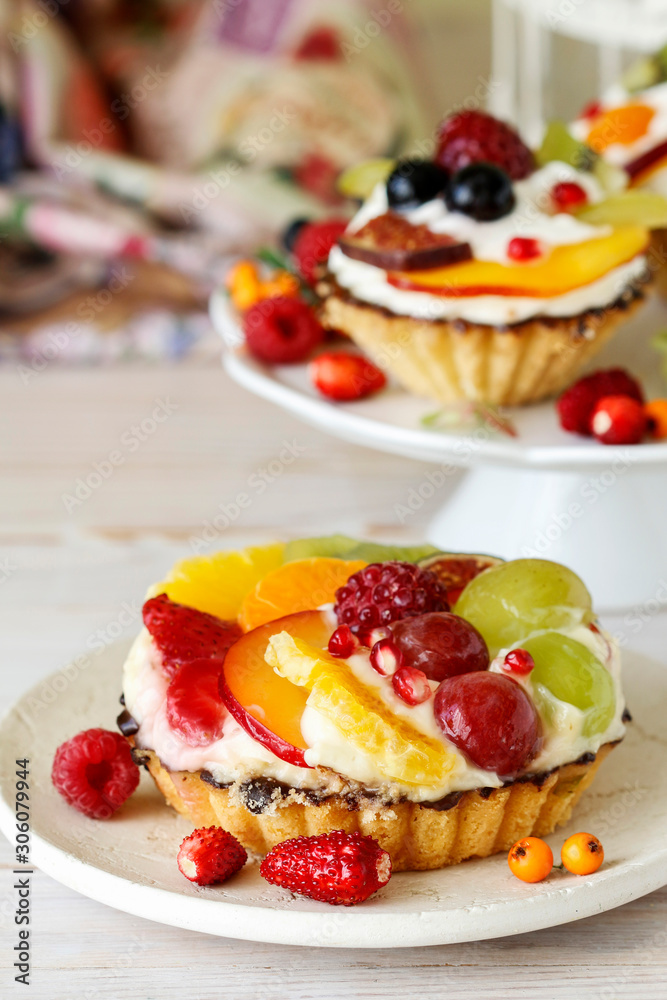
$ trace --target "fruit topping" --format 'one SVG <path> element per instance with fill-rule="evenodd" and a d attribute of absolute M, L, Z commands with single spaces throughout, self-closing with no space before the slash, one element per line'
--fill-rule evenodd
<path fill-rule="evenodd" d="M 620 395 L 628 397 L 642 404 L 644 396 L 641 386 L 629 373 L 622 369 L 621 368 L 600 370 L 580 379 L 562 394 L 557 403 L 557 407 L 561 425 L 565 430 L 587 436 L 592 435 L 591 420 L 597 403 L 605 396 Z"/>
<path fill-rule="evenodd" d="M 130 796 L 139 784 L 139 770 L 132 758 L 130 746 L 121 735 L 99 728 L 93 728 L 82 732 L 60 745 L 55 754 L 52 769 L 52 782 L 57 790 L 69 804 L 88 817 L 96 819 L 108 819 Z"/>
<path fill-rule="evenodd" d="M 267 662 L 265 656 L 271 636 L 284 630 L 305 641 L 316 650 L 326 650 L 331 633 L 330 617 L 318 611 L 307 611 L 288 616 L 275 622 L 268 623 L 245 634 L 230 650 L 224 664 L 220 682 L 220 693 L 227 709 L 236 720 L 254 739 L 281 759 L 299 766 L 308 766 L 303 755 L 307 747 L 301 732 L 301 720 L 308 695 L 306 690 L 279 676 Z"/>
<path fill-rule="evenodd" d="M 280 843 L 267 854 L 260 866 L 260 874 L 269 882 L 304 896 L 334 905 L 353 905 L 364 901 L 388 882 L 391 876 L 391 857 L 373 838 L 356 833 L 351 834 L 339 831 L 307 837 L 303 836 Z"/>
<path fill-rule="evenodd" d="M 449 210 L 463 213 L 481 222 L 494 221 L 509 214 L 515 206 L 515 198 L 510 177 L 505 171 L 490 163 L 473 163 L 457 172 L 452 178 L 445 195 L 445 200 Z"/>
<path fill-rule="evenodd" d="M 339 246 L 346 256 L 385 270 L 411 271 L 444 266 L 473 258 L 470 244 L 460 242 L 448 235 L 435 233 L 425 225 L 415 225 L 396 212 L 390 211 L 372 219 L 356 232 L 345 234 L 339 241 Z"/>
<path fill-rule="evenodd" d="M 533 260 L 544 255 L 544 249 L 542 243 L 538 239 L 521 237 L 514 237 L 509 241 L 507 249 L 507 255 L 510 260 L 519 261 L 524 261 Z"/>
<path fill-rule="evenodd" d="M 367 649 L 372 650 L 373 646 L 382 639 L 392 639 L 392 630 L 387 626 L 377 626 L 370 629 L 361 629 L 358 633 L 358 637 L 362 646 L 366 647 Z"/>
<path fill-rule="evenodd" d="M 300 42 L 294 55 L 296 60 L 314 60 L 319 61 L 323 60 L 336 61 L 342 57 L 341 38 L 336 27 L 329 25 L 322 25 L 311 28 Z"/>
<path fill-rule="evenodd" d="M 491 658 L 495 658 L 501 649 L 511 647 L 520 641 L 527 650 L 529 646 L 522 641 L 525 636 L 539 630 L 572 628 L 579 624 L 587 624 L 594 619 L 590 594 L 581 580 L 573 571 L 558 563 L 540 559 L 517 559 L 489 569 L 471 581 L 462 593 L 454 609 L 454 613 L 474 624 L 486 641 Z"/>
<path fill-rule="evenodd" d="M 574 138 L 565 123 L 558 121 L 553 121 L 548 124 L 540 147 L 536 153 L 537 164 L 541 167 L 550 162 L 559 161 L 570 165 L 579 170 L 592 170 L 598 160 L 598 156 L 590 147 Z"/>
<path fill-rule="evenodd" d="M 595 119 L 587 138 L 587 144 L 598 153 L 602 153 L 611 146 L 616 144 L 631 145 L 646 134 L 650 123 L 656 113 L 654 108 L 638 103 L 633 103 L 606 110 L 599 118 Z"/>
<path fill-rule="evenodd" d="M 425 557 L 418 562 L 420 566 L 433 572 L 444 586 L 447 592 L 447 599 L 450 605 L 454 604 L 465 586 L 480 573 L 486 569 L 501 563 L 501 559 L 492 556 L 472 554 L 447 554 L 443 553 Z"/>
<path fill-rule="evenodd" d="M 323 271 L 331 249 L 347 228 L 348 220 L 340 218 L 333 218 L 317 222 L 310 222 L 303 226 L 296 237 L 293 251 L 300 274 L 309 283 L 314 283 Z"/>
<path fill-rule="evenodd" d="M 302 229 L 309 223 L 309 219 L 300 217 L 291 221 L 285 228 L 282 233 L 280 241 L 285 250 L 289 253 L 293 253 L 297 237 Z"/>
<path fill-rule="evenodd" d="M 215 657 L 223 659 L 228 649 L 241 635 L 241 630 L 235 621 L 223 621 L 210 614 L 173 602 L 165 592 L 146 601 L 142 609 L 143 621 L 159 652 L 163 671 L 168 677 L 173 678 L 180 666 L 187 662 Z"/>
<path fill-rule="evenodd" d="M 486 113 L 474 109 L 453 114 L 440 124 L 435 161 L 452 174 L 468 165 L 483 162 L 499 165 L 513 180 L 519 180 L 528 176 L 534 169 L 533 155 L 514 128 Z"/>
<path fill-rule="evenodd" d="M 226 283 L 233 303 L 237 310 L 243 312 L 249 309 L 257 303 L 266 299 L 281 297 L 294 297 L 298 295 L 300 290 L 299 280 L 291 273 L 283 269 L 275 270 L 267 280 L 261 280 L 256 263 L 243 259 L 233 266 L 228 273 Z"/>
<path fill-rule="evenodd" d="M 597 402 L 591 418 L 591 430 L 596 439 L 602 443 L 614 445 L 630 445 L 640 443 L 646 431 L 647 420 L 643 405 L 626 395 L 611 395 L 604 397 Z"/>
<path fill-rule="evenodd" d="M 549 874 L 553 867 L 553 854 L 550 848 L 544 840 L 534 837 L 526 837 L 514 844 L 508 854 L 508 862 L 511 872 L 520 880 L 529 883 L 536 883 L 544 880 Z"/>
<path fill-rule="evenodd" d="M 219 827 L 198 828 L 182 841 L 177 857 L 178 868 L 187 879 L 201 886 L 219 884 L 225 881 L 240 870 L 247 861 L 247 851 L 232 834 Z"/>
<path fill-rule="evenodd" d="M 337 535 L 300 539 L 288 542 L 285 548 L 285 561 L 320 556 L 363 560 L 368 563 L 393 560 L 401 560 L 412 562 L 436 556 L 440 551 L 432 545 L 410 546 L 400 546 L 361 541 L 344 535 Z"/>
<path fill-rule="evenodd" d="M 332 656 L 345 659 L 354 654 L 360 645 L 359 639 L 354 634 L 348 626 L 343 625 L 335 629 L 328 642 L 328 651 Z"/>
<path fill-rule="evenodd" d="M 423 703 L 431 697 L 432 693 L 426 674 L 422 671 L 416 668 L 404 665 L 398 668 L 392 676 L 392 686 L 397 696 L 407 704 L 413 706 Z"/>
<path fill-rule="evenodd" d="M 451 676 L 486 669 L 489 665 L 489 654 L 484 639 L 473 625 L 454 614 L 447 612 L 431 612 L 419 616 L 395 622 L 392 626 L 393 641 L 400 651 L 406 664 L 422 671 L 428 678 L 439 682 Z"/>
<path fill-rule="evenodd" d="M 402 666 L 404 660 L 402 652 L 392 638 L 388 637 L 381 637 L 376 640 L 370 651 L 370 662 L 372 667 L 382 676 L 390 676 L 394 675 L 398 668 Z"/>
<path fill-rule="evenodd" d="M 388 176 L 395 167 L 396 160 L 387 158 L 374 158 L 353 165 L 345 169 L 339 176 L 337 180 L 337 189 L 344 197 L 363 201 L 370 196 L 377 185 L 385 183 Z"/>
<path fill-rule="evenodd" d="M 526 767 L 539 751 L 542 742 L 540 721 L 535 706 L 522 686 L 507 676 L 487 671 L 479 671 L 448 678 L 441 683 L 435 694 L 434 709 L 436 721 L 446 737 L 467 756 L 479 768 L 497 773 L 501 778 L 511 778 Z"/>
<path fill-rule="evenodd" d="M 180 667 L 169 685 L 167 692 L 167 717 L 170 727 L 187 745 L 199 747 L 207 746 L 221 739 L 225 717 L 227 713 L 219 691 L 219 678 L 222 670 L 223 659 L 195 659 Z"/>
<path fill-rule="evenodd" d="M 456 765 L 456 757 L 442 742 L 422 733 L 402 717 L 396 716 L 371 687 L 359 681 L 345 662 L 338 660 L 283 631 L 272 636 L 266 654 L 267 661 L 281 676 L 291 681 L 297 690 L 310 690 L 306 703 L 323 716 L 336 728 L 351 747 L 372 758 L 374 766 L 385 779 L 413 785 L 439 786 Z"/>
<path fill-rule="evenodd" d="M 332 351 L 321 354 L 310 363 L 309 372 L 312 383 L 319 392 L 326 397 L 339 402 L 352 401 L 366 397 L 383 389 L 386 385 L 386 377 L 383 372 L 362 355 L 348 351 Z"/>
<path fill-rule="evenodd" d="M 405 159 L 399 161 L 389 175 L 386 184 L 387 201 L 390 208 L 399 209 L 411 209 L 441 196 L 447 188 L 449 177 L 448 171 L 435 163 L 421 159 Z"/>
<path fill-rule="evenodd" d="M 625 171 L 633 184 L 641 183 L 644 174 L 648 175 L 653 167 L 659 166 L 667 156 L 667 139 L 654 146 L 641 155 L 626 163 L 624 166 Z"/>
<path fill-rule="evenodd" d="M 647 429 L 649 434 L 655 439 L 660 440 L 667 438 L 667 399 L 657 399 L 651 401 L 645 405 L 644 410 L 647 421 Z"/>
<path fill-rule="evenodd" d="M 324 337 L 324 332 L 312 309 L 302 300 L 290 297 L 279 296 L 258 302 L 243 315 L 243 327 L 248 349 L 253 356 L 263 363 L 288 364 L 305 360 Z"/>
<path fill-rule="evenodd" d="M 586 206 L 577 212 L 577 218 L 592 225 L 610 225 L 614 227 L 644 227 L 650 229 L 664 228 L 667 224 L 667 199 L 660 195 L 647 190 L 630 189 L 613 193 L 602 201 Z"/>
<path fill-rule="evenodd" d="M 550 194 L 555 211 L 559 213 L 576 211 L 588 203 L 588 195 L 584 188 L 576 182 L 559 182 L 552 187 Z"/>
<path fill-rule="evenodd" d="M 433 573 L 408 562 L 391 561 L 383 563 L 373 563 L 353 574 L 336 592 L 336 603 L 334 609 L 340 624 L 347 624 L 355 633 L 432 611 L 449 611 L 444 587 Z"/>
<path fill-rule="evenodd" d="M 520 648 L 516 648 L 507 653 L 503 662 L 502 668 L 505 672 L 521 676 L 525 676 L 529 674 L 534 670 L 535 664 L 532 656 L 527 650 Z"/>
<path fill-rule="evenodd" d="M 364 561 L 348 561 L 332 558 L 317 557 L 286 563 L 264 577 L 244 599 L 239 616 L 239 623 L 244 633 L 268 622 L 302 611 L 315 610 L 321 605 L 333 602 L 337 589 L 343 585 L 352 574 L 366 566 Z"/>
<path fill-rule="evenodd" d="M 569 837 L 564 843 L 561 849 L 561 862 L 566 869 L 575 875 L 590 875 L 597 871 L 604 861 L 604 850 L 600 841 L 594 836 L 585 832 L 580 832 Z"/>
<path fill-rule="evenodd" d="M 533 657 L 535 667 L 531 675 L 531 681 L 541 708 L 548 719 L 550 710 L 549 706 L 540 695 L 539 686 L 543 686 L 557 699 L 575 706 L 584 713 L 583 734 L 589 736 L 604 733 L 614 718 L 616 707 L 616 699 L 613 680 L 607 668 L 582 643 L 556 632 L 548 632 L 523 642 L 524 649 Z"/>

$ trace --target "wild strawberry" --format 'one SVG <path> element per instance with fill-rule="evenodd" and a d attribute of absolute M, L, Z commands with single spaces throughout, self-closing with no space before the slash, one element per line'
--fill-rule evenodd
<path fill-rule="evenodd" d="M 365 397 L 383 389 L 386 384 L 386 377 L 378 368 L 361 355 L 345 351 L 337 351 L 321 354 L 310 363 L 310 377 L 315 387 L 324 395 L 336 401 L 351 401 Z"/>
<path fill-rule="evenodd" d="M 435 162 L 453 174 L 471 163 L 491 163 L 500 167 L 515 181 L 530 175 L 534 168 L 534 159 L 532 153 L 512 127 L 488 114 L 477 110 L 468 110 L 453 114 L 440 124 Z"/>
<path fill-rule="evenodd" d="M 643 406 L 635 400 L 629 397 L 620 395 L 604 396 L 598 401 L 591 419 L 591 429 L 596 439 L 605 444 L 626 445 L 636 444 L 640 442 L 646 432 L 647 422 Z"/>
<path fill-rule="evenodd" d="M 190 746 L 207 746 L 217 741 L 222 735 L 224 721 L 227 713 L 219 692 L 219 679 L 223 665 L 223 659 L 213 658 L 192 660 L 180 667 L 169 685 L 167 692 L 167 717 L 170 727 Z"/>
<path fill-rule="evenodd" d="M 561 425 L 565 430 L 587 436 L 592 435 L 591 418 L 596 405 L 602 397 L 612 395 L 624 395 L 643 403 L 643 392 L 638 382 L 625 370 L 616 368 L 598 371 L 578 380 L 563 393 L 556 404 Z"/>
<path fill-rule="evenodd" d="M 540 257 L 543 252 L 542 246 L 539 240 L 531 238 L 515 237 L 509 241 L 507 249 L 507 255 L 510 260 L 521 261 L 531 260 Z"/>
<path fill-rule="evenodd" d="M 299 231 L 294 244 L 294 254 L 300 273 L 307 282 L 314 283 L 327 262 L 330 251 L 347 227 L 348 221 L 341 218 L 331 218 L 323 221 L 306 223 Z"/>
<path fill-rule="evenodd" d="M 312 351 L 324 338 L 324 332 L 312 309 L 302 300 L 291 297 L 280 296 L 259 302 L 248 310 L 243 317 L 243 326 L 248 350 L 260 361 L 271 364 L 284 364 L 297 363 L 306 359 Z"/>
<path fill-rule="evenodd" d="M 223 658 L 227 650 L 243 633 L 236 622 L 224 621 L 204 612 L 172 602 L 165 593 L 145 601 L 142 612 L 144 623 L 161 655 L 162 669 L 172 679 L 181 665 L 192 660 L 212 657 Z"/>
<path fill-rule="evenodd" d="M 347 624 L 353 632 L 360 635 L 381 625 L 388 625 L 394 621 L 423 614 L 430 611 L 448 611 L 444 588 L 433 573 L 408 562 L 390 561 L 385 563 L 370 564 L 351 576 L 344 586 L 336 590 L 334 611 L 340 624 Z"/>
<path fill-rule="evenodd" d="M 182 841 L 177 857 L 178 869 L 189 880 L 203 886 L 222 883 L 240 870 L 247 860 L 247 853 L 245 849 L 233 835 L 219 827 L 198 828 Z"/>
<path fill-rule="evenodd" d="M 585 205 L 588 200 L 588 196 L 584 188 L 580 185 L 574 182 L 561 182 L 554 185 L 551 191 L 551 197 L 554 207 L 557 212 L 570 212 Z"/>
<path fill-rule="evenodd" d="M 356 833 L 349 834 L 339 830 L 326 834 L 308 837 L 302 836 L 279 844 L 266 855 L 260 866 L 260 873 L 269 882 L 310 898 L 335 905 L 352 905 L 362 902 L 388 882 L 391 876 L 391 858 L 373 838 Z"/>
<path fill-rule="evenodd" d="M 132 758 L 130 746 L 121 735 L 99 728 L 94 728 L 81 732 L 57 748 L 52 767 L 52 781 L 55 787 L 70 805 L 91 818 L 98 819 L 107 819 L 129 798 L 139 783 L 139 770 Z"/>
<path fill-rule="evenodd" d="M 399 698 L 407 704 L 413 706 L 423 703 L 431 697 L 432 692 L 426 674 L 419 669 L 408 665 L 398 667 L 392 678 L 392 687 Z"/>

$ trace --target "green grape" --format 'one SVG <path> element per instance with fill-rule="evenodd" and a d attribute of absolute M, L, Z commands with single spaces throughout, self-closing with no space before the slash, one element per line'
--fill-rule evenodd
<path fill-rule="evenodd" d="M 519 643 L 528 635 L 537 631 L 569 628 L 594 620 L 590 594 L 578 576 L 566 567 L 554 562 L 538 559 L 518 559 L 487 569 L 466 586 L 454 608 L 454 613 L 468 620 L 480 631 L 487 643 L 492 659 L 502 649 Z"/>
<path fill-rule="evenodd" d="M 327 536 L 294 540 L 287 544 L 285 550 L 285 562 L 306 558 L 321 557 L 342 558 L 348 560 L 365 560 L 369 562 L 381 562 L 395 560 L 413 562 L 435 555 L 440 554 L 440 550 L 431 545 L 411 546 L 396 546 L 377 543 L 360 541 L 344 535 Z"/>
<path fill-rule="evenodd" d="M 540 147 L 535 154 L 538 165 L 541 167 L 552 161 L 559 161 L 570 164 L 579 170 L 591 170 L 597 159 L 597 155 L 590 147 L 574 138 L 569 131 L 568 127 L 561 121 L 553 121 L 548 124 Z"/>
<path fill-rule="evenodd" d="M 558 633 L 548 632 L 521 643 L 522 647 L 530 653 L 536 663 L 530 677 L 535 686 L 543 685 L 557 699 L 575 706 L 585 713 L 583 733 L 586 737 L 605 732 L 615 715 L 616 702 L 614 684 L 610 673 L 588 648 L 581 643 Z M 539 697 L 539 687 L 536 687 L 538 706 L 548 714 L 548 710 Z"/>

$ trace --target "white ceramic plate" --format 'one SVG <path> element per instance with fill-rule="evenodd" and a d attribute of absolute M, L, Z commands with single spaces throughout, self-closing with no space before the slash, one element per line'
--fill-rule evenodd
<path fill-rule="evenodd" d="M 424 429 L 420 422 L 422 418 L 438 409 L 438 404 L 419 399 L 394 384 L 376 396 L 353 403 L 337 404 L 326 400 L 311 385 L 305 364 L 267 367 L 255 361 L 244 349 L 242 333 L 224 292 L 217 292 L 211 297 L 210 310 L 212 322 L 225 343 L 223 362 L 229 375 L 248 390 L 291 412 L 305 422 L 345 440 L 380 450 L 426 461 L 449 462 L 455 465 L 497 464 L 538 469 L 610 468 L 616 460 L 627 460 L 628 448 L 602 445 L 591 439 L 581 438 L 563 431 L 559 426 L 553 401 L 506 411 L 516 425 L 519 437 L 512 438 L 502 434 L 446 433 Z M 658 303 L 650 303 L 624 330 L 596 361 L 596 367 L 622 364 L 641 378 L 650 397 L 664 395 L 664 385 L 657 376 L 659 364 L 658 353 L 647 345 L 651 333 L 665 326 L 665 309 Z M 646 443 L 632 449 L 633 465 L 653 465 L 667 462 L 667 442 Z"/>
<path fill-rule="evenodd" d="M 109 647 L 84 670 L 73 666 L 39 684 L 10 711 L 0 727 L 0 829 L 14 842 L 14 763 L 17 758 L 31 758 L 32 861 L 52 877 L 87 896 L 127 912 L 167 924 L 228 937 L 287 944 L 356 948 L 431 945 L 499 937 L 573 921 L 615 907 L 667 884 L 667 746 L 664 723 L 667 712 L 667 674 L 660 664 L 630 653 L 626 658 L 626 687 L 635 722 L 579 806 L 572 823 L 548 839 L 556 855 L 565 835 L 584 829 L 602 838 L 607 859 L 603 868 L 590 879 L 556 873 L 546 882 L 532 886 L 512 878 L 503 855 L 438 871 L 400 874 L 364 905 L 354 908 L 333 907 L 303 899 L 264 882 L 253 863 L 222 887 L 198 888 L 184 879 L 174 861 L 180 841 L 189 831 L 188 823 L 170 811 L 146 774 L 137 792 L 109 822 L 91 821 L 66 805 L 50 784 L 50 770 L 55 747 L 81 729 L 95 726 L 114 728 L 126 643 Z"/>

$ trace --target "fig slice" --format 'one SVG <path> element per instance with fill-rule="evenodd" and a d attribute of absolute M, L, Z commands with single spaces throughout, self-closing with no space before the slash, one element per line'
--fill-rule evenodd
<path fill-rule="evenodd" d="M 472 259 L 472 250 L 468 243 L 458 241 L 449 235 L 433 233 L 426 225 L 414 225 L 397 213 L 390 211 L 371 220 L 355 233 L 345 233 L 339 240 L 339 246 L 345 255 L 365 263 L 387 270 L 411 271 L 440 267 Z"/>
<path fill-rule="evenodd" d="M 466 585 L 485 570 L 500 564 L 504 561 L 497 557 L 485 554 L 453 553 L 442 553 L 422 560 L 417 564 L 422 568 L 427 569 L 434 573 L 447 590 L 447 599 L 449 603 L 453 607 Z"/>

